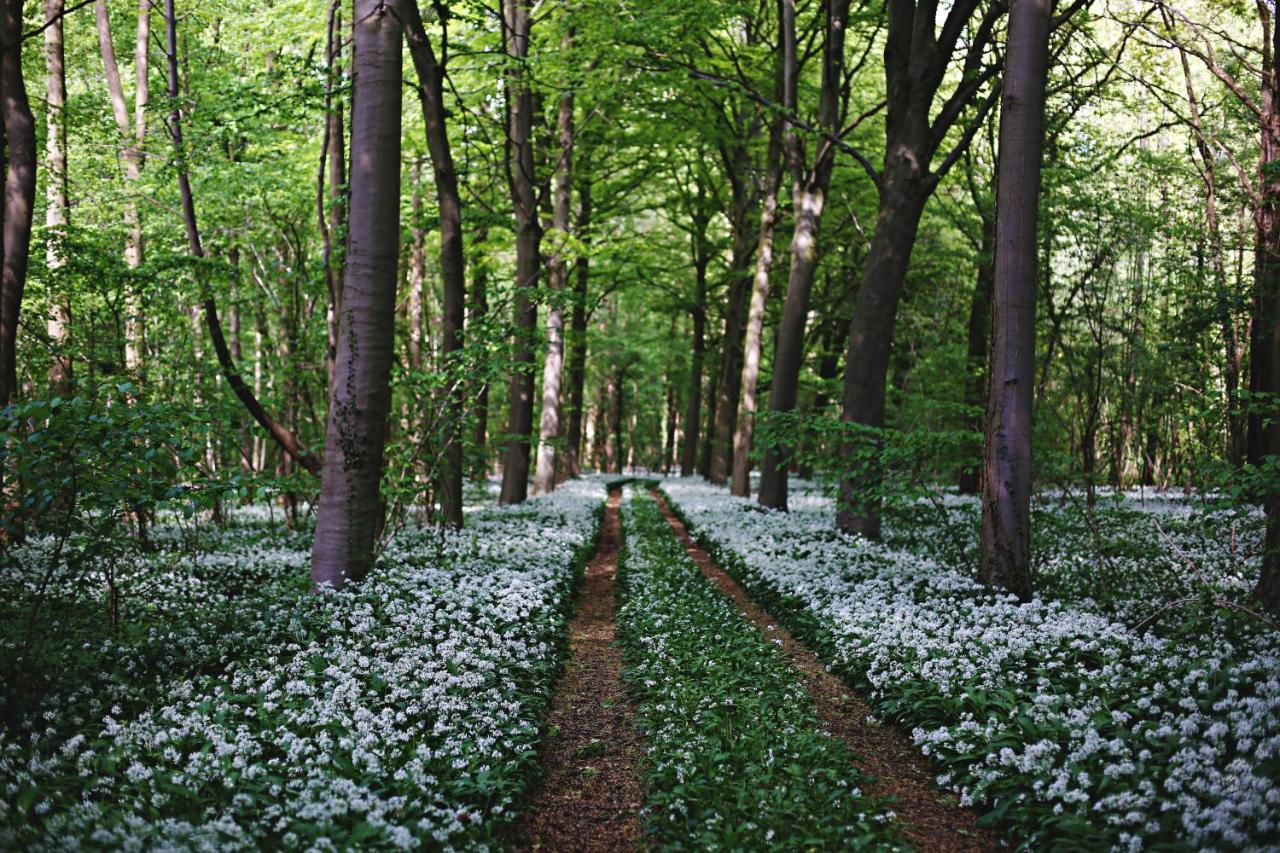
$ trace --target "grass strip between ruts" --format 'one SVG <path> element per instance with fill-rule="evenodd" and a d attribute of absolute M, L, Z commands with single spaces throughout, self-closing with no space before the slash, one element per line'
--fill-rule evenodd
<path fill-rule="evenodd" d="M 793 849 L 801 847 L 891 847 L 899 843 L 898 830 L 882 804 L 863 795 L 858 786 L 864 781 L 846 748 L 821 730 L 811 701 L 783 658 L 698 571 L 650 497 L 637 495 L 622 505 L 624 544 L 619 573 L 619 631 L 627 667 L 624 676 L 637 704 L 637 721 L 646 745 L 647 828 L 655 844 L 667 849 Z"/>

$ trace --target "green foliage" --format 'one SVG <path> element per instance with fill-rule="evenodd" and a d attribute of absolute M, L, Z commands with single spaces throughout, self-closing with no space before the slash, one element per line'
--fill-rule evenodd
<path fill-rule="evenodd" d="M 898 841 L 878 802 L 863 795 L 858 786 L 863 781 L 844 748 L 820 729 L 811 701 L 784 659 L 701 573 L 683 549 L 652 499 L 644 495 L 627 502 L 623 511 L 625 547 L 619 571 L 621 608 L 618 621 L 627 667 L 625 678 L 638 697 L 638 721 L 648 752 L 645 771 L 651 813 L 647 824 L 655 842 L 666 849 L 790 849 L 832 846 L 892 846 Z"/>

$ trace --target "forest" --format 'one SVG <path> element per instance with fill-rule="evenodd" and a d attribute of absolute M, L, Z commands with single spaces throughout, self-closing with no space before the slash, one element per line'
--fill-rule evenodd
<path fill-rule="evenodd" d="M 1280 7 L 1265 0 L 368 0 L 0 0 L 0 849 L 258 850 L 1280 850 Z"/>

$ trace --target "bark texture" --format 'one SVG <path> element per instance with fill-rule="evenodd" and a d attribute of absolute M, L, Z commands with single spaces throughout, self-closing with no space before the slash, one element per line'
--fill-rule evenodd
<path fill-rule="evenodd" d="M 749 496 L 750 453 L 753 439 L 764 320 L 770 286 L 779 192 L 784 164 L 783 142 L 785 129 L 780 119 L 775 119 L 771 128 L 770 145 L 764 186 L 758 247 L 745 335 L 739 408 L 733 440 L 731 484 L 731 493 L 743 497 Z M 780 43 L 777 83 L 779 100 L 785 113 L 795 110 L 797 62 L 794 0 L 778 0 Z"/>
<path fill-rule="evenodd" d="M 46 69 L 46 163 L 49 173 L 46 183 L 46 226 L 51 236 L 64 235 L 68 220 L 68 189 L 65 111 L 66 98 L 63 26 L 63 0 L 45 0 L 45 19 L 48 24 L 44 34 Z M 51 387 L 63 391 L 69 389 L 72 377 L 72 363 L 69 349 L 72 317 L 69 294 L 52 294 L 47 330 L 52 351 L 49 379 Z M 62 248 L 51 240 L 46 253 L 46 263 L 51 273 L 66 264 Z"/>
<path fill-rule="evenodd" d="M 350 221 L 338 349 L 326 431 L 325 455 L 311 568 L 312 583 L 337 587 L 364 576 L 371 567 L 381 511 L 379 487 L 391 397 L 390 376 L 393 348 L 399 229 L 401 109 L 401 19 L 381 0 L 356 0 L 351 128 Z"/>
<path fill-rule="evenodd" d="M 138 269 L 144 261 L 142 222 L 135 196 L 143 167 L 142 145 L 147 129 L 146 110 L 149 100 L 149 64 L 148 60 L 151 0 L 139 0 L 134 55 L 135 87 L 132 121 L 119 69 L 105 0 L 99 0 L 94 7 L 98 40 L 112 113 L 120 139 L 119 157 L 124 171 L 127 187 L 123 209 L 126 232 L 124 256 L 129 269 Z M 125 368 L 132 374 L 140 374 L 144 370 L 145 332 L 145 314 L 140 297 L 135 288 L 131 288 L 125 303 Z"/>
<path fill-rule="evenodd" d="M 567 373 L 568 393 L 568 419 L 566 431 L 564 474 L 577 477 L 582 472 L 581 455 L 583 442 L 584 398 L 586 371 L 588 313 L 590 229 L 592 214 L 591 180 L 583 180 L 579 185 L 579 210 L 576 226 L 577 235 L 584 248 L 575 260 L 575 289 L 568 342 L 569 348 Z"/>
<path fill-rule="evenodd" d="M 700 196 L 693 214 L 692 244 L 695 273 L 695 294 L 692 308 L 693 332 L 691 363 L 684 421 L 685 427 L 680 462 L 681 476 L 693 476 L 697 471 L 702 387 L 706 345 L 707 269 L 711 258 L 706 236 L 707 218 L 702 211 L 702 200 Z"/>
<path fill-rule="evenodd" d="M 842 478 L 836 527 L 874 539 L 880 536 L 879 490 L 883 479 L 876 460 L 885 419 L 885 385 L 897 314 L 910 258 L 923 210 L 938 182 L 962 154 L 994 104 L 999 87 L 988 85 L 1000 74 L 1000 61 L 990 61 L 987 53 L 996 25 L 1005 13 L 1004 3 L 973 0 L 953 3 L 938 27 L 935 4 L 902 1 L 889 5 L 884 61 L 887 95 L 885 154 L 882 170 L 877 176 L 879 210 L 852 316 L 845 365 L 842 418 L 850 433 L 841 457 L 860 458 Z M 962 129 L 934 170 L 934 159 L 956 125 Z M 954 54 L 963 53 L 959 75 L 947 75 Z M 943 82 L 955 83 L 951 91 L 942 91 Z"/>
<path fill-rule="evenodd" d="M 514 342 L 508 396 L 507 444 L 503 454 L 502 479 L 499 500 L 501 504 L 522 503 L 528 496 L 534 387 L 534 345 L 537 311 L 532 295 L 537 289 L 542 265 L 540 251 L 542 232 L 537 210 L 533 139 L 534 100 L 524 63 L 528 55 L 531 22 L 529 0 L 504 0 L 506 49 L 512 63 L 506 82 L 509 94 L 508 109 L 507 167 L 516 228 L 516 276 L 513 309 Z"/>
<path fill-rule="evenodd" d="M 415 0 L 401 0 L 410 51 L 420 83 L 421 102 L 438 203 L 441 246 L 441 272 L 444 289 L 441 355 L 447 375 L 452 377 L 444 397 L 439 475 L 441 512 L 446 523 L 457 528 L 462 526 L 463 456 L 462 436 L 464 403 L 464 388 L 460 370 L 454 364 L 463 346 L 466 280 L 461 205 L 457 174 L 446 126 L 447 110 L 444 101 L 445 55 L 438 58 L 424 30 Z"/>
<path fill-rule="evenodd" d="M 570 90 L 562 95 L 558 109 L 557 131 L 560 153 L 555 172 L 552 228 L 554 232 L 554 250 L 548 261 L 548 280 L 552 303 L 548 308 L 547 331 L 547 350 L 544 361 L 538 454 L 535 478 L 535 490 L 542 494 L 554 490 L 556 481 L 557 455 L 556 443 L 560 436 L 562 393 L 565 349 L 563 294 L 567 290 L 568 268 L 567 260 L 572 182 L 573 128 L 574 95 Z"/>
<path fill-rule="evenodd" d="M 17 358 L 16 346 L 20 312 L 28 267 L 36 187 L 37 145 L 34 120 L 27 94 L 21 63 L 22 0 L 4 0 L 0 12 L 0 43 L 6 46 L 0 54 L 0 117 L 3 121 L 6 169 L 2 237 L 3 262 L 0 271 L 0 408 L 16 398 L 18 387 Z"/>
<path fill-rule="evenodd" d="M 787 293 L 774 359 L 774 370 L 769 401 L 770 413 L 783 413 L 795 410 L 800 371 L 803 363 L 805 329 L 813 280 L 818 258 L 818 241 L 820 222 L 834 162 L 835 147 L 827 137 L 817 141 L 812 168 L 803 165 L 804 150 L 794 129 L 788 129 L 786 141 L 787 158 L 793 175 L 793 209 L 794 225 Z M 827 134 L 837 133 L 840 116 L 844 61 L 844 50 L 849 8 L 849 0 L 833 0 L 828 4 L 818 125 Z M 785 510 L 787 506 L 787 453 L 783 447 L 769 446 L 764 451 L 758 500 L 761 505 Z"/>
<path fill-rule="evenodd" d="M 1052 0 L 1013 0 L 1010 11 L 1006 66 L 1002 98 L 997 175 L 997 216 L 994 270 L 993 331 L 983 473 L 980 580 L 988 585 L 1010 591 L 1026 601 L 1032 596 L 1030 556 L 1031 425 L 1034 382 L 1037 237 L 1036 232 L 1044 135 L 1044 112 Z"/>

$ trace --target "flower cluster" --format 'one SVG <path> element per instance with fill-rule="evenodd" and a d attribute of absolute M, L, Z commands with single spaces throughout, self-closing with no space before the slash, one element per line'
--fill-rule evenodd
<path fill-rule="evenodd" d="M 798 847 L 890 847 L 896 844 L 895 828 L 885 811 L 859 791 L 860 777 L 844 747 L 821 731 L 812 703 L 782 656 L 699 571 L 680 545 L 651 498 L 637 495 L 623 505 L 624 552 L 621 564 L 619 627 L 627 668 L 625 676 L 638 701 L 638 721 L 647 747 L 648 823 L 655 845 L 700 849 L 794 849 Z"/>
<path fill-rule="evenodd" d="M 967 575 L 920 554 L 841 535 L 833 531 L 831 502 L 810 494 L 790 514 L 768 511 L 701 482 L 668 480 L 663 488 L 702 542 L 770 609 L 808 637 L 835 668 L 870 695 L 880 713 L 913 726 L 917 744 L 944 770 L 938 781 L 1001 820 L 1023 842 L 1138 849 L 1157 844 L 1226 849 L 1273 846 L 1280 837 L 1280 640 L 1265 628 L 1222 630 L 1211 619 L 1202 630 L 1173 636 L 1133 627 L 1068 592 L 1026 603 L 984 590 Z M 1052 584 L 1050 562 L 1038 580 Z"/>
<path fill-rule="evenodd" d="M 172 657 L 148 679 L 117 672 L 100 683 L 62 689 L 75 720 L 51 707 L 29 721 L 20 735 L 0 738 L 0 847 L 250 848 L 471 847 L 495 843 L 535 768 L 538 728 L 562 651 L 575 578 L 592 547 L 604 492 L 598 482 L 579 482 L 515 508 L 473 512 L 461 533 L 409 530 L 390 543 L 370 579 L 341 592 L 306 593 L 306 536 L 294 537 L 295 549 L 260 544 L 270 537 L 259 528 L 228 532 L 218 552 L 199 557 L 200 573 L 177 563 L 147 591 L 147 598 L 192 622 L 163 622 L 142 644 L 173 643 Z M 201 613 L 232 597 L 231 615 L 216 618 L 226 637 L 201 628 Z M 115 656 L 118 663 L 147 657 L 130 649 Z"/>

